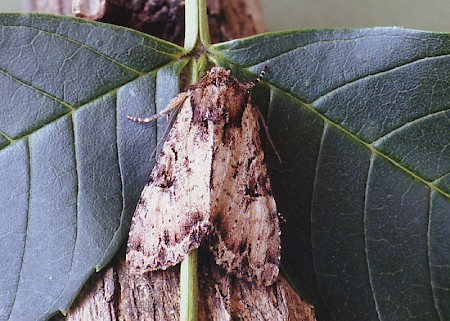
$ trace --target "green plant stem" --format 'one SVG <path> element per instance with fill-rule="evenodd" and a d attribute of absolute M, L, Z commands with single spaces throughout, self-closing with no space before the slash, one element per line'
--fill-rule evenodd
<path fill-rule="evenodd" d="M 188 255 L 181 263 L 180 272 L 180 321 L 198 321 L 198 289 L 197 266 L 197 250 L 193 250 Z M 188 84 L 192 84 L 198 81 L 198 74 L 199 68 L 196 59 L 191 59 L 187 67 L 187 78 Z"/>
<path fill-rule="evenodd" d="M 198 321 L 198 294 L 197 261 L 197 250 L 192 250 L 186 258 L 182 261 L 180 271 L 180 321 Z"/>
<path fill-rule="evenodd" d="M 210 46 L 210 41 L 211 43 L 210 37 L 208 20 L 207 11 L 207 7 L 206 0 L 199 0 L 198 10 L 199 26 L 199 31 L 200 41 L 203 46 L 206 47 Z"/>
<path fill-rule="evenodd" d="M 180 272 L 180 321 L 198 321 L 198 287 L 197 264 L 197 250 L 193 250 L 188 255 L 181 263 Z M 186 0 L 185 4 L 186 20 L 186 29 L 184 49 L 189 52 L 197 48 L 206 47 L 210 46 L 210 39 L 206 4 L 206 0 Z M 187 79 L 189 85 L 197 82 L 200 75 L 205 74 L 208 63 L 207 57 L 203 55 L 196 59 L 191 59 L 187 67 Z"/>
<path fill-rule="evenodd" d="M 195 47 L 197 43 L 198 39 L 199 27 L 199 0 L 185 0 L 185 34 L 184 47 L 187 52 L 192 51 Z"/>

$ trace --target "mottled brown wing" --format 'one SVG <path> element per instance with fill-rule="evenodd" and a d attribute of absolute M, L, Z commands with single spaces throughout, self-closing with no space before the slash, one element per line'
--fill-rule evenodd
<path fill-rule="evenodd" d="M 197 131 L 202 130 L 196 126 L 191 126 L 192 110 L 189 97 L 184 102 L 170 131 L 157 162 L 151 173 L 149 181 L 143 190 L 132 220 L 127 247 L 126 259 L 133 270 L 145 272 L 150 270 L 165 269 L 180 262 L 191 250 L 197 248 L 207 232 L 209 227 L 210 217 L 210 177 L 212 154 L 213 135 L 200 135 Z M 197 151 L 194 155 L 187 151 Z"/>
<path fill-rule="evenodd" d="M 212 231 L 210 237 L 210 249 L 215 255 L 216 263 L 237 276 L 258 284 L 270 285 L 276 280 L 279 271 L 280 253 L 280 231 L 275 201 L 272 194 L 259 135 L 258 115 L 256 109 L 249 103 L 243 113 L 241 126 L 216 126 L 214 160 L 212 174 L 212 196 L 211 213 Z"/>

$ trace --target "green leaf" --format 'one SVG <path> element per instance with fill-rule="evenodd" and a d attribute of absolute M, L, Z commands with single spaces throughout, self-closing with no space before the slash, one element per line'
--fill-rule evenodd
<path fill-rule="evenodd" d="M 0 277 L 0 320 L 45 320 L 58 310 L 65 311 L 87 278 L 107 263 L 125 239 L 137 200 L 151 168 L 150 156 L 162 132 L 153 126 L 146 127 L 126 120 L 127 115 L 149 115 L 166 106 L 168 102 L 178 91 L 178 72 L 185 62 L 178 59 L 185 53 L 182 48 L 131 30 L 75 19 L 42 15 L 12 15 L 0 15 L 0 122 Z"/>
<path fill-rule="evenodd" d="M 263 65 L 267 65 L 265 97 L 258 96 L 257 103 L 267 110 L 267 119 L 272 138 L 283 160 L 282 165 L 271 157 L 270 169 L 274 192 L 279 209 L 288 222 L 282 227 L 284 271 L 303 296 L 316 304 L 320 320 L 450 320 L 450 254 L 450 108 L 450 35 L 394 28 L 376 28 L 359 30 L 310 30 L 268 34 L 211 46 L 212 59 L 219 64 L 231 67 L 237 73 L 259 73 Z"/>
<path fill-rule="evenodd" d="M 281 165 L 267 151 L 273 187 L 280 211 L 288 221 L 283 226 L 283 269 L 304 297 L 315 303 L 320 320 L 449 320 L 449 219 L 450 207 L 449 94 L 450 40 L 448 35 L 392 28 L 362 30 L 311 30 L 262 35 L 210 47 L 211 59 L 233 68 L 237 75 L 259 74 L 263 64 L 269 65 L 265 83 L 254 90 L 256 104 L 266 111 L 272 138 L 283 160 Z M 0 320 L 44 320 L 59 309 L 64 311 L 91 273 L 106 264 L 124 239 L 137 199 L 152 166 L 149 157 L 164 130 L 164 123 L 147 127 L 127 121 L 126 115 L 149 115 L 164 107 L 178 90 L 178 72 L 185 65 L 183 49 L 127 29 L 73 19 L 40 15 L 0 15 L 0 142 Z"/>

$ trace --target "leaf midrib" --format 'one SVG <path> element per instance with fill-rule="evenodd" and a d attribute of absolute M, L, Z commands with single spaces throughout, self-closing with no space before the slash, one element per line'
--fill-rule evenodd
<path fill-rule="evenodd" d="M 0 73 L 2 73 L 10 77 L 22 85 L 26 86 L 32 90 L 49 98 L 59 104 L 69 109 L 67 112 L 55 118 L 39 127 L 35 129 L 31 132 L 20 137 L 16 139 L 11 138 L 3 132 L 0 133 L 10 144 L 5 145 L 1 150 L 15 143 L 27 138 L 35 132 L 49 124 L 53 123 L 61 118 L 71 114 L 76 111 L 81 109 L 85 106 L 90 104 L 97 100 L 101 99 L 107 95 L 114 94 L 123 87 L 142 78 L 150 74 L 157 73 L 158 70 L 171 64 L 178 62 L 178 56 L 177 59 L 171 60 L 173 61 L 166 62 L 150 71 L 145 73 L 142 73 L 131 79 L 108 91 L 96 96 L 80 105 L 75 107 L 65 102 L 54 96 L 49 94 L 38 88 L 32 86 L 26 83 L 21 80 L 14 77 L 4 71 L 0 69 Z"/>
<path fill-rule="evenodd" d="M 63 35 L 34 27 L 30 26 L 18 26 L 0 25 L 1 27 L 6 28 L 12 28 L 21 29 L 21 28 L 34 30 L 38 32 L 51 35 L 65 40 L 68 42 L 73 43 L 94 53 L 100 56 L 113 63 L 133 72 L 138 74 L 142 74 L 142 72 L 124 64 L 109 56 L 108 56 L 94 48 L 76 40 Z M 179 47 L 180 52 L 176 54 L 168 53 L 146 45 L 142 43 L 137 42 L 130 38 L 127 38 L 127 40 L 132 41 L 138 46 L 140 46 L 151 49 L 153 51 L 161 54 L 162 55 L 168 56 L 176 58 L 185 53 L 183 48 Z M 155 41 L 163 42 L 163 40 L 146 35 L 148 37 Z M 178 49 L 176 45 L 171 43 L 167 43 L 173 46 Z"/>
<path fill-rule="evenodd" d="M 263 80 L 270 87 L 286 95 L 292 99 L 298 102 L 323 120 L 326 124 L 331 124 L 365 146 L 373 153 L 378 155 L 400 169 L 419 181 L 428 186 L 431 190 L 441 194 L 450 200 L 450 194 L 446 192 L 434 184 L 439 180 L 428 181 L 397 161 L 385 154 L 375 148 L 375 144 L 380 141 L 380 139 L 389 135 L 401 128 L 410 123 L 409 121 L 406 123 L 400 124 L 395 128 L 384 134 L 376 139 L 371 143 L 366 142 L 336 122 L 317 111 L 313 106 L 314 104 L 328 96 L 344 88 L 369 78 L 390 72 L 426 60 L 446 57 L 450 57 L 450 54 L 438 54 L 440 55 L 417 57 L 416 59 L 407 61 L 403 64 L 399 64 L 375 72 L 358 77 L 349 82 L 347 82 L 329 90 L 328 92 L 316 98 L 311 103 L 307 103 L 298 98 L 291 93 L 286 91 L 280 87 Z M 269 61 L 295 50 L 301 49 L 311 45 L 320 41 L 316 41 L 307 45 L 290 49 L 290 50 L 271 57 L 259 63 L 245 66 L 245 68 L 250 68 Z M 433 114 L 446 111 L 446 109 L 435 111 Z M 229 64 L 233 65 L 233 62 L 231 62 L 221 55 Z M 417 117 L 421 118 L 429 116 L 431 114 L 428 114 Z M 359 39 L 357 38 L 353 39 L 344 39 L 345 41 Z M 227 49 L 221 51 L 231 51 L 233 50 L 228 49 Z M 328 40 L 332 42 L 337 40 Z M 216 53 L 220 55 L 220 51 Z"/>
<path fill-rule="evenodd" d="M 185 52 L 183 48 L 179 47 L 174 44 L 143 34 L 142 35 L 160 42 L 165 45 L 170 45 L 180 50 L 178 54 L 174 54 L 162 51 L 147 45 L 141 42 L 137 42 L 133 39 L 127 38 L 138 46 L 141 46 L 149 49 L 164 56 L 173 58 L 169 61 L 165 62 L 149 71 L 143 72 L 128 66 L 111 57 L 106 55 L 92 47 L 63 35 L 34 27 L 30 26 L 0 25 L 2 28 L 30 29 L 39 33 L 43 33 L 63 39 L 68 42 L 75 44 L 81 48 L 85 49 L 123 69 L 127 70 L 135 74 L 135 76 L 126 82 L 103 93 L 76 107 L 40 89 L 29 84 L 0 68 L 0 72 L 21 85 L 26 87 L 39 94 L 46 97 L 60 105 L 68 109 L 68 111 L 56 118 L 52 119 L 49 123 L 45 123 L 31 132 L 16 139 L 11 138 L 5 133 L 0 130 L 0 135 L 4 137 L 8 142 L 1 150 L 27 137 L 36 131 L 68 114 L 70 114 L 88 104 L 109 94 L 114 93 L 123 86 L 124 86 L 143 77 L 177 61 Z"/>
<path fill-rule="evenodd" d="M 396 167 L 402 170 L 411 176 L 429 187 L 431 190 L 441 194 L 450 200 L 450 194 L 446 192 L 434 184 L 434 182 L 428 181 L 415 173 L 392 158 L 378 150 L 374 147 L 372 143 L 368 143 L 358 137 L 347 129 L 342 126 L 338 123 L 320 113 L 314 108 L 312 104 L 305 103 L 298 98 L 274 85 L 266 82 L 266 84 L 274 90 L 278 91 L 287 96 L 306 108 L 324 121 L 324 123 L 334 126 L 371 151 L 372 154 L 376 154 L 389 162 Z"/>
<path fill-rule="evenodd" d="M 14 294 L 14 298 L 12 302 L 11 308 L 7 317 L 8 321 L 13 312 L 19 290 L 21 283 L 24 259 L 26 254 L 26 246 L 28 239 L 28 234 L 30 221 L 29 217 L 30 217 L 31 192 L 32 187 L 31 183 L 31 178 L 28 186 L 27 207 L 27 216 L 26 225 L 24 233 L 25 233 L 24 241 L 23 250 L 20 263 L 19 273 L 18 273 L 16 286 Z M 27 157 L 30 161 L 31 157 L 31 153 L 29 141 L 26 142 L 27 148 Z M 31 171 L 31 162 L 29 161 L 27 162 L 28 170 L 28 176 L 30 179 L 32 174 Z"/>

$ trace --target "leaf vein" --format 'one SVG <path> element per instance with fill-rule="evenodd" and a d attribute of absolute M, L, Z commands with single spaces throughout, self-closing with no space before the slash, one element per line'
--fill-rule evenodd
<path fill-rule="evenodd" d="M 374 160 L 376 156 L 372 151 L 369 161 L 365 183 L 364 198 L 363 218 L 364 226 L 364 239 L 365 247 L 364 245 L 367 266 L 368 278 L 369 283 L 373 300 L 375 306 L 375 310 L 377 314 L 378 320 L 382 320 L 380 313 L 379 305 L 375 294 L 373 282 L 371 275 L 370 264 L 369 259 L 367 237 L 366 238 L 367 226 L 367 220 L 366 222 L 367 217 L 369 189 L 371 179 L 373 172 Z"/>
<path fill-rule="evenodd" d="M 137 70 L 126 65 L 111 57 L 106 55 L 95 49 L 83 43 L 76 40 L 60 34 L 55 32 L 52 32 L 34 27 L 28 26 L 8 26 L 2 25 L 3 28 L 22 28 L 31 29 L 36 31 L 40 33 L 47 34 L 63 39 L 69 42 L 77 45 L 88 50 L 105 59 L 123 68 L 140 75 L 142 71 Z M 172 54 L 158 50 L 149 46 L 143 45 L 145 44 L 134 42 L 139 45 L 150 48 L 156 52 L 161 54 L 170 56 L 174 57 L 178 57 L 178 55 Z M 128 37 L 127 40 L 131 40 Z"/>
<path fill-rule="evenodd" d="M 2 131 L 0 129 L 0 136 L 2 137 L 10 143 L 13 141 L 9 136 Z"/>
<path fill-rule="evenodd" d="M 386 139 L 389 139 L 389 136 L 391 136 L 397 132 L 398 132 L 410 126 L 412 126 L 416 123 L 428 119 L 426 118 L 434 117 L 437 115 L 443 114 L 445 115 L 448 111 L 449 113 L 449 109 L 443 109 L 445 110 L 440 110 L 435 112 L 424 115 L 422 115 L 404 124 L 399 126 L 400 127 L 395 128 L 389 132 L 386 133 L 382 136 L 381 136 L 371 143 L 374 145 L 374 146 Z"/>
<path fill-rule="evenodd" d="M 21 282 L 19 281 L 22 279 L 23 265 L 26 252 L 27 241 L 28 241 L 30 217 L 31 195 L 31 190 L 32 186 L 31 181 L 31 150 L 29 140 L 28 138 L 25 142 L 26 146 L 28 160 L 27 165 L 28 163 L 28 170 L 29 186 L 28 191 L 26 221 L 26 226 L 24 234 L 23 252 L 21 258 L 19 271 L 17 279 L 15 292 L 14 297 L 11 308 L 6 318 L 8 321 L 12 314 L 17 300 L 17 294 L 18 294 Z"/>
<path fill-rule="evenodd" d="M 76 108 L 75 107 L 46 92 L 41 89 L 38 88 L 28 84 L 16 77 L 11 74 L 0 68 L 0 73 L 1 73 L 10 78 L 21 85 L 25 86 L 30 89 L 44 96 L 45 96 L 69 109 L 69 110 L 73 110 Z"/>
<path fill-rule="evenodd" d="M 120 84 L 106 92 L 102 93 L 97 96 L 93 97 L 88 101 L 79 106 L 75 110 L 75 108 L 61 101 L 64 106 L 68 106 L 71 110 L 67 113 L 61 115 L 51 120 L 51 122 L 57 121 L 59 119 L 67 115 L 67 114 L 71 114 L 75 111 L 85 106 L 98 99 L 115 92 L 119 89 L 127 85 L 128 84 L 138 80 L 142 77 L 147 76 L 144 74 L 136 77 L 124 83 Z M 15 139 L 12 139 L 11 142 L 14 143 L 19 141 L 28 137 L 34 133 L 34 131 Z M 152 70 L 147 73 L 152 73 L 167 65 L 165 63 L 164 66 L 159 66 Z M 37 91 L 53 99 L 51 96 L 37 89 Z M 33 89 L 35 88 L 23 83 L 24 85 Z M 37 130 L 48 124 L 44 124 L 41 127 L 34 129 Z M 58 98 L 54 98 L 55 101 L 59 102 Z"/>
<path fill-rule="evenodd" d="M 431 290 L 435 309 L 438 316 L 441 317 L 439 312 L 440 312 L 438 308 L 438 295 L 436 294 L 436 290 L 434 286 L 433 287 L 432 277 L 431 270 L 432 272 L 431 261 L 431 252 L 430 243 L 433 243 L 430 239 L 431 234 L 430 227 L 431 229 L 432 208 L 433 192 L 430 188 L 429 195 L 428 210 L 427 231 L 427 243 L 426 241 L 427 247 L 427 257 L 426 255 L 427 263 L 428 273 Z"/>
<path fill-rule="evenodd" d="M 351 81 L 342 84 L 332 89 L 326 93 L 318 97 L 311 103 L 312 105 L 316 104 L 320 101 L 331 95 L 335 94 L 337 92 L 362 81 L 395 71 L 420 62 L 432 59 L 447 57 L 450 57 L 450 54 L 441 55 L 422 57 L 414 60 L 408 61 L 402 64 L 399 64 L 389 68 L 377 71 L 373 73 L 370 73 L 354 79 Z"/>
<path fill-rule="evenodd" d="M 450 194 L 446 192 L 442 189 L 434 184 L 434 182 L 429 181 L 413 172 L 389 156 L 380 151 L 370 144 L 358 137 L 347 129 L 342 126 L 331 119 L 322 114 L 315 109 L 312 104 L 305 103 L 298 98 L 287 92 L 279 88 L 274 85 L 269 83 L 268 85 L 288 96 L 294 100 L 299 102 L 303 106 L 312 112 L 319 117 L 323 119 L 326 124 L 332 124 L 346 134 L 356 141 L 370 149 L 374 153 L 375 153 L 392 164 L 396 167 L 402 170 L 437 192 L 450 199 Z"/>

